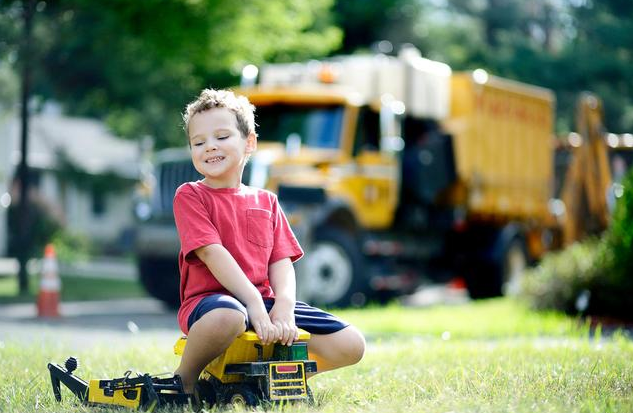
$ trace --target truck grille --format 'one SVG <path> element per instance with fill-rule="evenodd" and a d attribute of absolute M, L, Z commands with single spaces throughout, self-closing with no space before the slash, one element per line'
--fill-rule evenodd
<path fill-rule="evenodd" d="M 173 217 L 173 198 L 176 190 L 182 183 L 201 179 L 201 175 L 196 171 L 190 159 L 163 163 L 158 167 L 157 176 L 157 187 L 152 200 L 152 209 L 155 217 Z"/>
<path fill-rule="evenodd" d="M 299 399 L 307 397 L 307 392 L 304 365 L 301 361 L 294 363 L 271 363 L 269 367 L 270 369 L 270 400 L 280 400 Z"/>
<path fill-rule="evenodd" d="M 152 199 L 152 206 L 153 216 L 159 218 L 173 218 L 173 199 L 177 188 L 183 183 L 202 179 L 202 177 L 195 169 L 190 159 L 187 158 L 182 160 L 164 162 L 159 164 L 156 170 L 157 182 L 157 186 Z M 250 178 L 250 161 L 246 166 L 243 172 L 243 182 L 248 183 Z"/>

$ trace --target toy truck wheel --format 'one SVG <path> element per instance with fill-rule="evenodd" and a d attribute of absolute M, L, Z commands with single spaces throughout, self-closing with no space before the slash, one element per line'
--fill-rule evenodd
<path fill-rule="evenodd" d="M 366 301 L 368 283 L 364 276 L 363 269 L 363 258 L 355 239 L 348 233 L 333 227 L 325 227 L 316 231 L 312 247 L 307 255 L 303 264 L 302 278 L 298 281 L 300 289 L 305 300 L 315 305 L 328 306 L 338 306 L 363 305 Z"/>
<path fill-rule="evenodd" d="M 193 404 L 197 411 L 199 411 L 203 408 L 205 403 L 209 407 L 214 406 L 217 402 L 217 390 L 216 385 L 208 381 L 204 380 L 198 380 L 194 390 Z"/>
<path fill-rule="evenodd" d="M 177 260 L 171 260 L 147 257 L 140 257 L 138 260 L 138 268 L 140 281 L 148 293 L 152 296 L 162 301 L 172 308 L 176 308 L 180 305 L 179 290 L 179 272 Z"/>
<path fill-rule="evenodd" d="M 255 391 L 247 384 L 233 384 L 229 385 L 225 385 L 223 397 L 223 404 L 238 405 L 248 407 L 253 407 L 258 405 L 260 401 Z"/>

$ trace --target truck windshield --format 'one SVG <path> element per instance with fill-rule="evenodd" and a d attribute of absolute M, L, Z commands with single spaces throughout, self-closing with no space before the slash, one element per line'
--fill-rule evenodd
<path fill-rule="evenodd" d="M 263 141 L 274 141 L 285 143 L 289 136 L 300 137 L 302 145 L 318 148 L 330 148 L 337 149 L 339 145 L 344 108 L 340 106 L 304 106 L 272 105 L 270 106 L 258 106 L 256 112 L 256 121 L 258 125 L 258 134 Z"/>

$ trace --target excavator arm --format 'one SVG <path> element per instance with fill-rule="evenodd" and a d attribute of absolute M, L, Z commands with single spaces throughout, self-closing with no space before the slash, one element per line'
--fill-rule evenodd
<path fill-rule="evenodd" d="M 602 103 L 598 97 L 589 93 L 582 93 L 578 100 L 576 111 L 576 128 L 578 132 L 575 136 L 577 141 L 572 150 L 572 159 L 567 170 L 561 196 L 566 208 L 566 215 L 563 225 L 563 245 L 568 245 L 587 235 L 600 233 L 607 227 L 609 219 L 609 212 L 607 204 L 607 192 L 612 180 L 608 162 L 607 147 L 604 137 L 603 112 Z"/>

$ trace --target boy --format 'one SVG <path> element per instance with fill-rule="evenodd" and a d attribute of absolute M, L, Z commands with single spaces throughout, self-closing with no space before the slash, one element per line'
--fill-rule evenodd
<path fill-rule="evenodd" d="M 176 373 L 181 376 L 185 392 L 192 393 L 200 372 L 212 360 L 221 354 L 246 328 L 253 328 L 265 345 L 276 341 L 289 346 L 298 336 L 298 327 L 312 333 L 309 347 L 311 359 L 317 360 L 319 372 L 357 363 L 362 357 L 365 347 L 364 338 L 358 330 L 330 314 L 295 300 L 295 276 L 292 263 L 304 255 L 274 195 L 270 192 L 240 184 L 244 167 L 257 145 L 253 107 L 245 97 L 237 97 L 231 91 L 205 89 L 196 100 L 188 105 L 183 116 L 185 130 L 188 136 L 193 166 L 205 179 L 180 185 L 174 197 L 174 214 L 181 243 L 179 257 L 181 306 L 178 313 L 179 326 L 188 336 L 187 345 Z"/>

